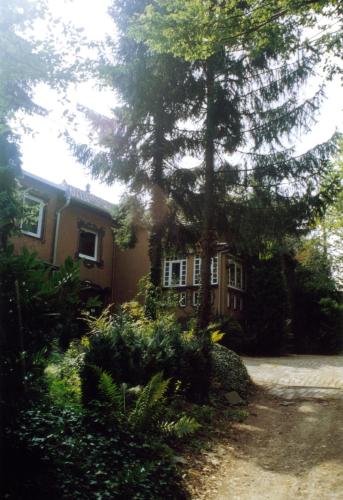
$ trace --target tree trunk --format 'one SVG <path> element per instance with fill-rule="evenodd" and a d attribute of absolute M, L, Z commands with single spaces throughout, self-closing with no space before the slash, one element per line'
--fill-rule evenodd
<path fill-rule="evenodd" d="M 152 162 L 151 185 L 151 201 L 150 206 L 151 228 L 149 240 L 150 276 L 150 283 L 152 286 L 149 297 L 146 297 L 146 303 L 145 307 L 146 313 L 151 319 L 156 319 L 156 300 L 158 293 L 157 289 L 161 287 L 162 273 L 162 241 L 167 208 L 166 205 L 166 196 L 164 186 L 164 167 L 163 163 L 164 157 L 164 140 L 163 129 L 161 125 L 161 118 L 157 115 L 155 118 L 155 124 L 154 145 L 155 149 Z"/>
<path fill-rule="evenodd" d="M 211 317 L 211 258 L 214 252 L 215 238 L 215 233 L 213 229 L 214 203 L 213 204 L 214 192 L 214 145 L 215 129 L 214 90 L 214 74 L 213 61 L 209 59 L 206 66 L 207 104 L 207 112 L 205 128 L 205 168 L 204 191 L 204 201 L 203 224 L 202 235 L 200 243 L 201 247 L 201 276 L 200 299 L 200 305 L 198 313 L 197 323 L 198 329 L 203 329 L 207 327 Z"/>
<path fill-rule="evenodd" d="M 163 131 L 160 123 L 160 119 L 157 115 L 156 119 L 154 143 L 155 141 L 155 150 L 152 162 L 152 168 L 151 181 L 152 185 L 151 192 L 150 214 L 152 223 L 149 241 L 150 275 L 151 284 L 155 287 L 161 286 L 161 269 L 163 228 L 166 215 L 166 197 L 164 187 L 164 175 L 163 162 L 164 154 L 163 150 L 164 140 Z"/>

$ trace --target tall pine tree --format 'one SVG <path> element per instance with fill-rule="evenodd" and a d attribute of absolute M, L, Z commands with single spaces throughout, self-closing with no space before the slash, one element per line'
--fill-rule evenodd
<path fill-rule="evenodd" d="M 153 53 L 143 44 L 128 36 L 129 28 L 134 17 L 142 13 L 148 2 L 137 0 L 131 1 L 117 0 L 109 11 L 118 26 L 118 39 L 108 43 L 112 50 L 113 61 L 102 61 L 98 69 L 101 79 L 109 86 L 115 90 L 120 100 L 120 105 L 113 111 L 113 119 L 106 119 L 92 114 L 93 123 L 99 124 L 99 144 L 101 151 L 96 152 L 86 146 L 79 148 L 79 156 L 90 168 L 94 176 L 100 178 L 110 184 L 117 180 L 124 182 L 133 195 L 148 195 L 150 200 L 149 214 L 150 218 L 149 254 L 151 263 L 150 280 L 154 287 L 161 286 L 161 269 L 163 240 L 166 226 L 169 216 L 167 203 L 173 176 L 178 167 L 178 162 L 189 145 L 190 139 L 178 131 L 176 123 L 187 118 L 191 108 L 197 107 L 197 102 L 191 99 L 193 88 L 196 82 L 189 63 L 171 55 L 161 55 Z"/>
<path fill-rule="evenodd" d="M 203 161 L 199 169 L 198 221 L 201 227 L 200 242 L 202 251 L 201 290 L 201 304 L 197 325 L 203 329 L 209 322 L 211 311 L 210 288 L 210 263 L 216 237 L 220 234 L 230 236 L 241 233 L 233 216 L 244 209 L 247 215 L 262 213 L 286 214 L 283 222 L 286 231 L 308 220 L 312 209 L 322 206 L 320 182 L 329 169 L 328 159 L 335 150 L 335 138 L 298 156 L 292 142 L 297 135 L 310 131 L 324 95 L 322 85 L 311 95 L 306 95 L 305 88 L 310 78 L 314 76 L 322 55 L 320 47 L 301 40 L 301 24 L 304 20 L 304 10 L 310 17 L 311 23 L 315 23 L 315 10 L 311 12 L 312 4 L 288 2 L 273 1 L 260 4 L 252 1 L 239 2 L 210 0 L 157 0 L 149 5 L 140 19 L 131 25 L 131 32 L 136 39 L 158 53 L 173 54 L 191 61 L 199 93 L 193 97 L 202 106 L 194 108 L 193 119 L 197 124 L 190 153 L 202 152 Z M 185 214 L 190 213 L 194 219 L 194 207 L 184 205 Z M 313 2 L 316 9 L 322 9 L 324 2 Z M 268 225 L 270 221 L 268 216 L 262 223 Z M 185 138 L 191 133 L 187 129 Z"/>

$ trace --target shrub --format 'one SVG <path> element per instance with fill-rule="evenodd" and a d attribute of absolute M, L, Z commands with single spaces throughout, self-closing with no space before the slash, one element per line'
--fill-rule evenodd
<path fill-rule="evenodd" d="M 329 263 L 326 256 L 317 249 L 312 248 L 304 255 L 299 255 L 295 271 L 294 288 L 294 330 L 296 351 L 302 353 L 315 353 L 330 354 L 340 352 L 343 346 L 343 308 L 341 295 L 337 290 L 336 285 L 331 276 Z"/>
<path fill-rule="evenodd" d="M 80 407 L 81 401 L 81 386 L 80 371 L 84 361 L 85 349 L 85 343 L 82 341 L 72 341 L 69 347 L 65 353 L 61 352 L 56 345 L 50 357 L 50 361 L 45 370 L 45 376 L 47 384 L 49 396 L 51 400 L 55 405 L 63 407 L 70 406 Z"/>
<path fill-rule="evenodd" d="M 214 385 L 218 384 L 220 388 L 224 389 L 227 391 L 237 391 L 242 397 L 246 396 L 251 381 L 246 368 L 241 359 L 237 354 L 222 345 L 214 344 L 211 357 L 212 363 L 212 367 L 213 381 Z"/>
<path fill-rule="evenodd" d="M 176 321 L 173 315 L 167 315 L 159 317 L 155 320 L 137 319 L 124 312 L 113 317 L 107 310 L 97 319 L 88 319 L 91 331 L 90 338 L 90 346 L 85 357 L 85 366 L 81 373 L 83 401 L 87 404 L 92 400 L 99 398 L 99 394 L 96 375 L 92 367 L 97 366 L 111 375 L 115 383 L 126 383 L 130 385 L 145 385 L 156 372 L 162 372 L 165 378 L 173 378 L 174 382 L 179 380 L 186 394 L 193 400 L 200 400 L 206 396 L 210 378 L 210 366 L 209 357 L 210 343 L 207 336 L 198 336 L 182 332 L 180 324 Z"/>
<path fill-rule="evenodd" d="M 224 317 L 218 318 L 218 327 L 220 331 L 224 333 L 221 343 L 222 344 L 229 349 L 231 349 L 236 352 L 243 352 L 248 340 L 247 336 L 240 322 L 235 318 L 230 316 L 228 317 Z"/>
<path fill-rule="evenodd" d="M 282 265 L 282 255 L 276 255 L 267 259 L 261 260 L 255 259 L 250 261 L 249 270 L 249 285 L 247 289 L 245 301 L 245 312 L 247 336 L 249 339 L 249 344 L 245 349 L 255 354 L 260 354 L 273 355 L 282 353 L 285 347 L 287 332 L 287 318 L 289 315 L 289 308 L 286 281 Z"/>

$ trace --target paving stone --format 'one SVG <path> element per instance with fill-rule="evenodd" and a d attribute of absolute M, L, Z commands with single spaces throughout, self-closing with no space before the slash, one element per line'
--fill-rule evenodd
<path fill-rule="evenodd" d="M 264 386 L 271 394 L 282 398 L 286 400 L 314 398 L 323 400 L 328 399 L 343 399 L 343 356 L 316 356 L 294 355 L 291 356 L 275 358 L 245 357 L 243 359 L 246 366 L 251 377 L 256 384 Z"/>

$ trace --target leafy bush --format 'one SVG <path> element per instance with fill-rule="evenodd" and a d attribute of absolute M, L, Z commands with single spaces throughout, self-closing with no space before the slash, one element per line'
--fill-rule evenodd
<path fill-rule="evenodd" d="M 41 500 L 48 498 L 55 500 L 71 499 L 78 500 L 129 498 L 140 500 L 167 498 L 168 499 L 181 499 L 185 497 L 180 484 L 179 475 L 168 451 L 161 443 L 150 436 L 148 440 L 142 435 L 133 434 L 103 419 L 100 412 L 84 414 L 71 408 L 62 408 L 50 405 L 37 405 L 21 414 L 15 433 L 10 433 L 7 437 L 12 446 L 12 455 L 7 463 L 9 484 L 7 491 L 8 497 Z"/>
<path fill-rule="evenodd" d="M 12 246 L 0 254 L 0 297 L 2 305 L 2 318 L 7 327 L 6 345 L 8 349 L 16 352 L 22 348 L 28 352 L 36 352 L 47 346 L 52 339 L 64 336 L 70 338 L 77 336 L 80 311 L 80 292 L 79 265 L 70 258 L 57 270 L 50 268 L 42 261 L 36 258 L 36 254 L 30 252 L 24 247 L 19 255 L 14 255 Z M 22 340 L 20 341 L 19 329 L 22 331 Z"/>
<path fill-rule="evenodd" d="M 246 396 L 251 381 L 246 368 L 241 359 L 237 354 L 223 346 L 224 345 L 214 344 L 212 351 L 212 364 L 213 384 L 218 386 L 227 391 L 237 391 L 242 397 Z"/>
<path fill-rule="evenodd" d="M 260 354 L 273 355 L 283 353 L 287 337 L 287 319 L 290 314 L 288 300 L 286 281 L 282 265 L 282 256 L 278 254 L 263 260 L 251 259 L 249 267 L 249 285 L 247 289 L 245 300 L 245 307 L 246 329 L 249 342 L 245 349 L 255 354 Z"/>
<path fill-rule="evenodd" d="M 326 256 L 318 249 L 311 248 L 299 255 L 295 271 L 294 288 L 294 321 L 293 321 L 296 351 L 302 353 L 317 353 L 328 354 L 340 352 L 343 346 L 343 314 L 342 295 L 338 292 L 335 282 L 331 276 L 329 263 Z"/>
<path fill-rule="evenodd" d="M 98 319 L 88 319 L 91 331 L 90 338 L 90 346 L 85 357 L 85 366 L 81 373 L 83 401 L 87 404 L 94 399 L 99 399 L 97 377 L 92 367 L 97 366 L 111 375 L 115 383 L 126 383 L 130 385 L 145 385 L 155 373 L 162 372 L 165 378 L 172 378 L 180 381 L 187 396 L 193 400 L 200 400 L 206 397 L 210 378 L 210 362 L 209 358 L 210 344 L 208 338 L 182 332 L 180 324 L 176 321 L 173 315 L 166 315 L 155 320 L 150 320 L 133 317 L 125 313 L 112 316 L 109 311 L 105 311 Z"/>
<path fill-rule="evenodd" d="M 50 357 L 50 361 L 45 370 L 45 377 L 47 382 L 49 397 L 54 404 L 62 407 L 71 406 L 80 406 L 81 402 L 81 386 L 80 371 L 83 364 L 85 352 L 85 347 L 89 342 L 85 339 L 81 341 L 72 341 L 66 352 L 62 353 L 56 345 Z"/>
<path fill-rule="evenodd" d="M 229 349 L 231 349 L 236 352 L 243 352 L 248 340 L 247 336 L 240 322 L 234 317 L 229 316 L 227 317 L 222 317 L 218 318 L 218 324 L 220 331 L 224 333 L 221 343 L 222 344 Z"/>

